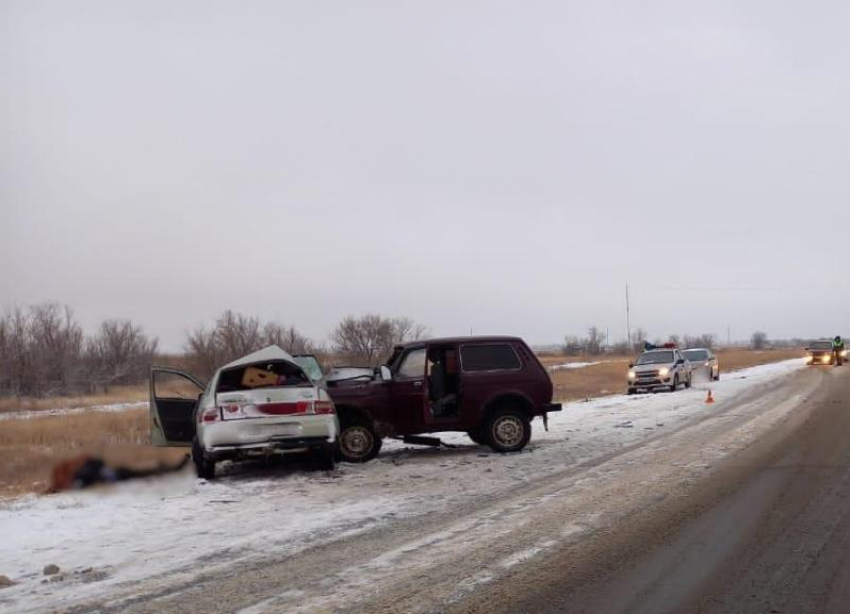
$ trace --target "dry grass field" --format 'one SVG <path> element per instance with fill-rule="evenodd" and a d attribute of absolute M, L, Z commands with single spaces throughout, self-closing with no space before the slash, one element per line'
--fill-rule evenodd
<path fill-rule="evenodd" d="M 147 385 L 138 385 L 134 386 L 117 386 L 112 388 L 109 393 L 103 394 L 54 397 L 41 397 L 35 398 L 23 397 L 0 398 L 0 413 L 12 411 L 35 411 L 53 409 L 62 409 L 99 406 L 121 403 L 128 403 L 142 401 L 147 401 L 149 393 Z"/>
<path fill-rule="evenodd" d="M 144 408 L 115 412 L 95 412 L 24 419 L 0 420 L 0 497 L 18 495 L 30 492 L 43 492 L 48 484 L 51 468 L 59 461 L 84 453 L 100 456 L 112 463 L 129 466 L 142 467 L 179 459 L 187 450 L 155 448 L 149 445 L 149 430 L 148 413 Z M 628 362 L 634 357 L 569 358 L 553 355 L 540 357 L 547 366 L 572 362 L 602 362 L 596 365 L 572 370 L 559 370 L 552 373 L 556 400 L 567 401 L 623 393 Z M 23 409 L 32 410 L 65 407 L 81 407 L 147 400 L 148 389 L 145 385 L 117 391 L 105 396 L 13 401 L 7 399 L 1 407 L 7 411 Z M 728 371 L 802 356 L 801 350 L 778 350 L 759 352 L 744 350 L 718 351 L 722 371 Z"/>
<path fill-rule="evenodd" d="M 52 467 L 59 461 L 82 454 L 97 455 L 114 464 L 135 467 L 143 467 L 181 458 L 187 450 L 155 448 L 150 446 L 148 413 L 145 408 L 116 412 L 96 412 L 25 419 L 13 419 L 0 421 L 0 489 L 0 497 L 17 495 L 28 492 L 42 492 L 47 488 Z"/>

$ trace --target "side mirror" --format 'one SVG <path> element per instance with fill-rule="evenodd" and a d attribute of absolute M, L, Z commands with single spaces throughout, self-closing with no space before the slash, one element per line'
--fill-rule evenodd
<path fill-rule="evenodd" d="M 392 379 L 392 373 L 388 367 L 386 366 L 381 366 L 380 368 L 380 372 L 382 380 L 387 381 L 391 381 Z"/>
<path fill-rule="evenodd" d="M 634 367 L 634 363 L 629 363 L 628 366 L 629 368 L 633 368 Z"/>

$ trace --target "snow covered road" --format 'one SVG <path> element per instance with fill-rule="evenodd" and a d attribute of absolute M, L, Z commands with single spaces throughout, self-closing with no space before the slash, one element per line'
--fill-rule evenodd
<path fill-rule="evenodd" d="M 209 484 L 188 474 L 100 491 L 26 498 L 0 503 L 0 571 L 18 584 L 0 591 L 0 612 L 19 613 L 51 611 L 187 611 L 185 603 L 200 604 L 205 612 L 340 611 L 369 601 L 369 611 L 413 611 L 455 601 L 479 586 L 496 581 L 501 573 L 554 547 L 610 524 L 650 497 L 664 496 L 671 484 L 698 478 L 718 459 L 747 445 L 794 409 L 816 381 L 798 373 L 802 361 L 796 360 L 737 371 L 710 385 L 718 403 L 705 405 L 707 383 L 673 394 L 617 396 L 566 405 L 561 413 L 552 415 L 548 434 L 537 421 L 531 444 L 522 454 L 499 456 L 457 434 L 445 434 L 444 441 L 460 446 L 452 449 L 417 448 L 389 441 L 378 460 L 361 466 L 343 465 L 333 473 L 308 473 L 292 468 L 236 468 L 221 480 Z M 453 582 L 423 586 L 425 572 L 437 580 L 450 570 Z M 63 570 L 58 576 L 43 577 L 42 567 L 56 564 Z M 398 592 L 411 598 L 405 609 L 393 610 L 403 599 Z M 310 591 L 310 579 L 321 578 L 320 587 Z"/>

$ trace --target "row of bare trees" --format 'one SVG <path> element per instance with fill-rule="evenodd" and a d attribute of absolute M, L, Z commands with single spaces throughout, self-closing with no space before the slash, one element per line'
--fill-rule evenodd
<path fill-rule="evenodd" d="M 642 329 L 638 329 L 633 333 L 630 341 L 622 340 L 609 344 L 605 331 L 595 326 L 590 326 L 585 337 L 573 335 L 566 336 L 561 351 L 567 356 L 576 356 L 580 355 L 597 356 L 606 353 L 618 355 L 626 355 L 643 350 L 648 338 L 646 332 Z M 691 348 L 713 348 L 717 342 L 716 336 L 712 334 L 704 334 L 697 336 L 684 336 L 672 335 L 665 340 L 661 339 L 654 340 L 652 344 L 659 345 L 668 342 L 675 343 L 678 347 Z"/>
<path fill-rule="evenodd" d="M 270 345 L 277 345 L 292 354 L 313 353 L 321 353 L 321 349 L 294 327 L 287 327 L 275 322 L 261 322 L 259 318 L 242 314 L 227 310 L 219 316 L 211 328 L 200 327 L 189 333 L 186 342 L 186 353 L 192 370 L 200 375 L 209 376 L 219 367 L 224 364 Z"/>
<path fill-rule="evenodd" d="M 157 348 L 157 341 L 148 337 L 140 328 L 125 320 L 108 320 L 103 322 L 95 334 L 87 337 L 76 320 L 71 309 L 54 303 L 45 303 L 25 308 L 15 308 L 0 316 L 0 395 L 13 396 L 45 396 L 102 390 L 114 385 L 135 383 L 144 377 Z"/>
<path fill-rule="evenodd" d="M 189 333 L 186 345 L 187 358 L 192 369 L 199 374 L 209 376 L 221 365 L 272 344 L 277 345 L 291 354 L 314 353 L 322 362 L 362 366 L 375 366 L 385 360 L 395 344 L 421 338 L 428 331 L 425 327 L 408 318 L 392 318 L 374 314 L 345 317 L 331 332 L 328 345 L 317 343 L 300 333 L 295 327 L 282 325 L 275 322 L 263 322 L 259 318 L 238 313 L 228 310 L 219 316 L 212 327 L 201 327 Z"/>
<path fill-rule="evenodd" d="M 47 396 L 105 391 L 112 386 L 144 382 L 157 355 L 157 342 L 129 320 L 107 320 L 102 323 L 94 334 L 86 336 L 70 308 L 53 303 L 44 303 L 26 308 L 15 308 L 0 316 L 0 396 Z M 408 318 L 392 318 L 374 314 L 346 317 L 334 328 L 327 343 L 316 343 L 293 327 L 228 310 L 220 315 L 211 327 L 200 327 L 188 333 L 185 345 L 185 361 L 190 370 L 202 376 L 209 376 L 221 365 L 269 345 L 277 345 L 292 354 L 313 353 L 326 363 L 373 366 L 385 360 L 395 344 L 420 338 L 428 332 L 425 327 Z"/>

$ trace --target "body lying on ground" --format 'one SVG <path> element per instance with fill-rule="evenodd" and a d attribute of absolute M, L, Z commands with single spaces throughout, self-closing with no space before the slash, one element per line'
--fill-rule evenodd
<path fill-rule="evenodd" d="M 60 462 L 53 468 L 51 483 L 47 493 L 54 493 L 62 491 L 87 488 L 98 484 L 111 483 L 137 478 L 145 478 L 164 474 L 179 471 L 185 467 L 189 460 L 188 454 L 179 463 L 172 465 L 161 464 L 155 468 L 147 469 L 136 469 L 119 466 L 110 466 L 103 459 L 85 454 L 74 458 Z"/>

